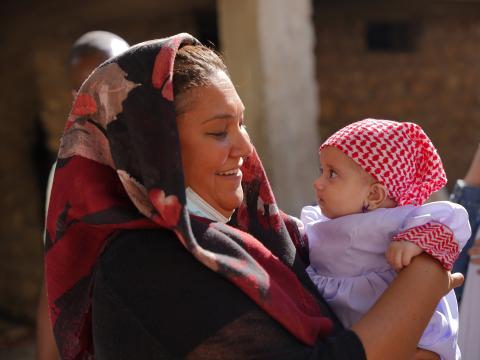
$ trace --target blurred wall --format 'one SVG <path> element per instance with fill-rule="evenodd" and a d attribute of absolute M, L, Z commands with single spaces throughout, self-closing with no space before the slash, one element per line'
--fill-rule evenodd
<path fill-rule="evenodd" d="M 316 1 L 317 70 L 320 87 L 319 101 L 321 105 L 319 124 L 323 140 L 345 124 L 368 117 L 417 122 L 423 127 L 438 149 L 444 163 L 449 180 L 448 187 L 452 187 L 456 179 L 464 175 L 479 141 L 480 125 L 480 2 L 432 1 L 405 2 L 395 1 L 343 1 L 334 2 L 326 1 Z"/>
<path fill-rule="evenodd" d="M 189 32 L 205 42 L 218 43 L 215 0 L 138 0 L 134 1 L 86 0 L 78 3 L 61 0 L 1 0 L 0 5 L 0 75 L 3 85 L 0 89 L 0 185 L 2 189 L 0 225 L 0 315 L 29 320 L 33 319 L 42 272 L 41 241 L 44 190 L 38 178 L 40 159 L 45 159 L 43 147 L 55 153 L 71 101 L 65 76 L 64 65 L 69 48 L 73 41 L 86 31 L 105 30 L 115 32 L 132 44 L 148 39 L 162 37 L 183 31 Z M 317 143 L 345 124 L 370 116 L 374 117 L 416 121 L 424 127 L 438 147 L 446 166 L 450 182 L 464 173 L 477 142 L 480 125 L 480 18 L 480 1 L 392 1 L 313 0 L 316 44 L 320 136 Z M 382 50 L 368 48 L 368 30 L 378 30 L 370 33 Z M 383 27 L 392 33 L 385 38 L 377 31 Z M 296 41 L 292 40 L 285 45 L 296 51 Z M 252 26 L 251 19 L 245 17 L 244 26 Z M 289 156 L 295 157 L 296 148 L 293 144 Z M 302 118 L 295 118 L 296 126 L 302 126 Z M 393 43 L 393 50 L 384 51 Z"/>
<path fill-rule="evenodd" d="M 313 8 L 310 0 L 245 0 L 241 1 L 219 0 L 218 5 L 220 35 L 223 45 L 223 53 L 233 81 L 246 107 L 244 115 L 250 136 L 261 158 L 273 190 L 278 205 L 283 211 L 299 217 L 301 208 L 314 200 L 314 192 L 311 184 L 317 173 L 317 157 L 318 125 L 317 81 L 315 74 L 316 57 L 314 51 L 315 43 L 313 21 Z"/>
<path fill-rule="evenodd" d="M 0 4 L 0 74 L 3 84 L 0 90 L 0 138 L 0 188 L 4 190 L 1 196 L 0 237 L 0 316 L 31 321 L 34 315 L 42 274 L 42 253 L 43 201 L 44 189 L 38 173 L 44 161 L 48 162 L 47 169 L 51 165 L 42 153 L 48 151 L 56 153 L 63 126 L 72 101 L 66 78 L 65 63 L 71 44 L 85 32 L 93 30 L 107 30 L 122 36 L 131 44 L 149 39 L 164 37 L 180 32 L 189 32 L 203 41 L 216 42 L 216 13 L 214 0 L 182 0 L 170 1 L 150 0 L 124 1 L 102 0 L 85 0 L 79 3 L 60 0 L 3 0 Z"/>

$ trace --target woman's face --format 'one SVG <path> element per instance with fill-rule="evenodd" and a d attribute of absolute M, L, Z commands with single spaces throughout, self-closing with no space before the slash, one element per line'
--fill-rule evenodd
<path fill-rule="evenodd" d="M 187 110 L 177 117 L 184 173 L 186 186 L 191 188 L 200 196 L 224 216 L 229 217 L 243 200 L 243 191 L 241 186 L 242 174 L 240 168 L 243 163 L 243 158 L 251 154 L 253 148 L 243 123 L 244 106 L 228 76 L 222 71 L 218 71 L 212 78 L 212 84 L 208 86 L 189 90 L 184 96 L 189 98 Z"/>

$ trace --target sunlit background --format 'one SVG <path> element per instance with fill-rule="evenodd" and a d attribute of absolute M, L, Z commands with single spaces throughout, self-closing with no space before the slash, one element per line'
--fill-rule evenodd
<path fill-rule="evenodd" d="M 203 42 L 224 53 L 234 81 L 247 107 L 247 125 L 269 175 L 281 207 L 296 216 L 302 204 L 313 201 L 310 184 L 315 174 L 317 148 L 321 141 L 345 124 L 368 117 L 418 122 L 424 128 L 438 148 L 447 172 L 450 191 L 455 179 L 463 176 L 478 143 L 480 127 L 480 1 L 439 1 L 285 0 L 137 0 L 133 1 L 105 0 L 2 0 L 0 4 L 0 122 L 0 183 L 1 193 L 0 240 L 0 359 L 32 359 L 36 304 L 43 271 L 41 239 L 46 175 L 54 158 L 71 101 L 64 68 L 70 46 L 83 33 L 94 30 L 106 30 L 116 33 L 132 44 L 181 32 L 189 32 Z"/>

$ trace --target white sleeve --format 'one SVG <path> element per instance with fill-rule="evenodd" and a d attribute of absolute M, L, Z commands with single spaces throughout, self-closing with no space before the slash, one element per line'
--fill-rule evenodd
<path fill-rule="evenodd" d="M 400 232 L 432 222 L 441 223 L 451 229 L 458 244 L 461 250 L 471 235 L 471 230 L 466 209 L 461 205 L 448 201 L 439 201 L 437 202 L 431 202 L 415 208 L 407 217 L 399 230 Z"/>
<path fill-rule="evenodd" d="M 306 206 L 302 208 L 301 213 L 300 219 L 303 224 L 305 225 L 310 224 L 324 218 L 324 217 L 321 213 L 321 211 L 318 206 Z"/>

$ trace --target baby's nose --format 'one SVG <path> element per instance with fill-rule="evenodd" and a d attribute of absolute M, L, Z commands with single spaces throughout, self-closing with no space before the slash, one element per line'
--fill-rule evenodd
<path fill-rule="evenodd" d="M 321 177 L 318 178 L 314 180 L 313 185 L 314 189 L 319 190 L 322 188 L 323 188 L 322 181 L 321 182 Z"/>

